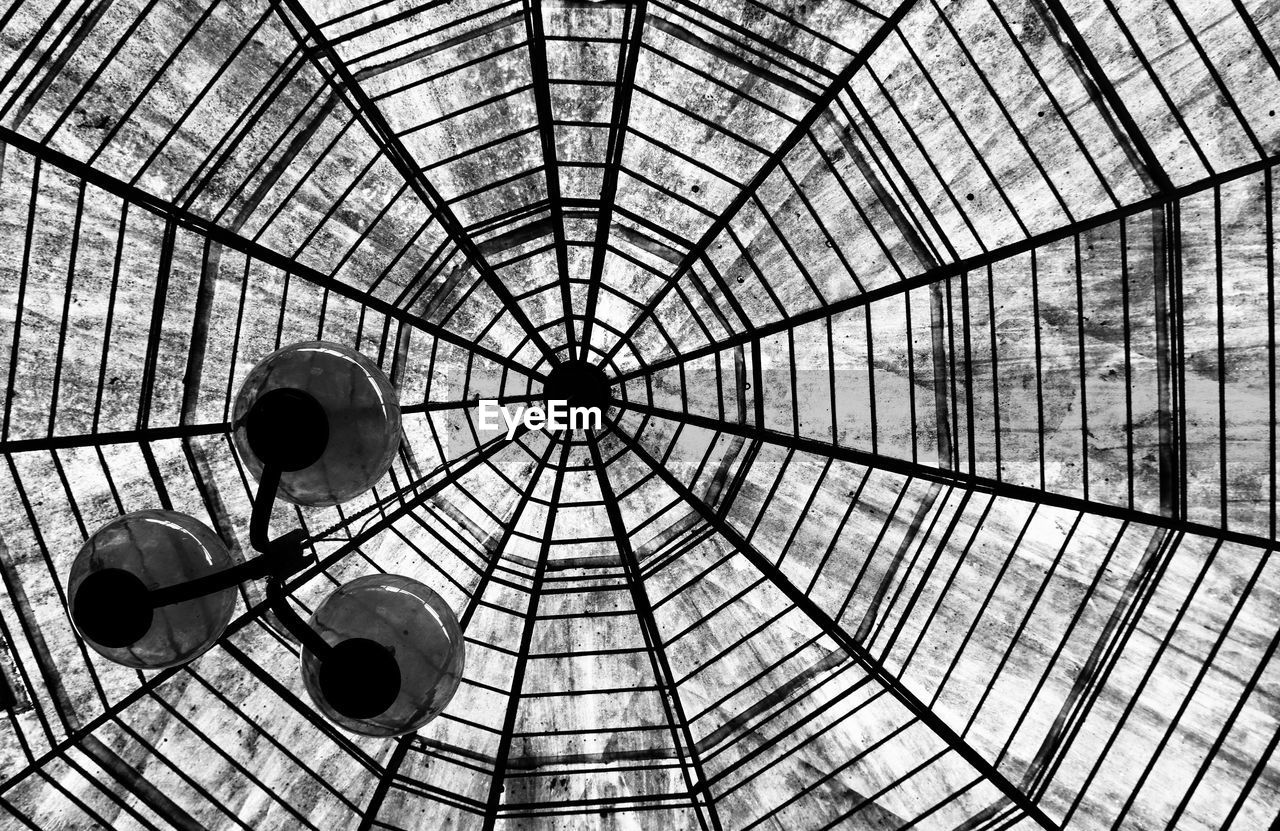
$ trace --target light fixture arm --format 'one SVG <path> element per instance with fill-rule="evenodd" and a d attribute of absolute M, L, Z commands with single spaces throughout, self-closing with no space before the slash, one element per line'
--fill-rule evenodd
<path fill-rule="evenodd" d="M 278 466 L 264 465 L 259 481 L 258 489 L 253 501 L 250 525 L 250 543 L 253 548 L 267 556 L 272 552 L 273 543 L 269 538 L 269 528 L 272 511 L 280 483 L 282 471 Z M 281 537 L 279 541 L 283 541 L 286 537 Z"/>
<path fill-rule="evenodd" d="M 183 582 L 148 591 L 151 608 L 157 608 L 190 600 L 236 586 L 249 580 L 266 578 L 270 584 L 282 585 L 284 580 L 301 570 L 310 559 L 305 548 L 307 538 L 303 529 L 295 529 L 273 540 L 268 537 L 270 517 L 280 481 L 280 469 L 272 467 L 265 467 L 253 505 L 250 529 L 250 544 L 262 555 L 226 569 Z M 283 621 L 285 616 L 275 609 Z M 290 632 L 298 634 L 290 625 Z"/>
<path fill-rule="evenodd" d="M 288 602 L 282 579 L 271 577 L 267 583 L 267 593 L 269 606 L 285 629 L 295 636 L 305 648 L 309 649 L 323 660 L 331 654 L 332 648 L 297 612 Z"/>

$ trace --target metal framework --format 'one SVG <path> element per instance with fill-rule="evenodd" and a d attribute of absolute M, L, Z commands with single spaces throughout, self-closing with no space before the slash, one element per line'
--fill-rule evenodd
<path fill-rule="evenodd" d="M 1268 828 L 1280 813 L 1280 624 L 1275 167 L 1280 158 L 1279 6 L 1240 0 L 1067 3 L 1056 0 L 736 0 L 349 0 L 3 0 L 0 18 L 0 480 L 0 806 L 14 827 L 400 829 L 426 828 L 919 829 Z M 388 480 L 352 503 L 277 518 L 305 529 L 318 560 L 287 586 L 304 614 L 336 584 L 371 571 L 403 572 L 431 585 L 458 610 L 468 644 L 466 679 L 447 712 L 416 736 L 358 742 L 313 712 L 292 670 L 299 649 L 253 586 L 222 642 L 194 664 L 147 675 L 101 661 L 77 640 L 65 612 L 66 568 L 86 535 L 110 516 L 158 505 L 204 518 L 234 547 L 247 548 L 252 482 L 226 434 L 237 383 L 268 351 L 304 338 L 347 342 L 386 368 L 404 404 L 404 442 Z M 605 368 L 613 394 L 602 430 L 564 434 L 484 430 L 475 402 L 530 403 L 557 364 L 585 360 Z"/>

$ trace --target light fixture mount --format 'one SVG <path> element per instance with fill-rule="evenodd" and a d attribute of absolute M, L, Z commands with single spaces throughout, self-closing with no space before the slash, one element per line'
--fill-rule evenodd
<path fill-rule="evenodd" d="M 235 442 L 258 481 L 249 524 L 249 542 L 260 556 L 240 562 L 212 529 L 190 516 L 172 511 L 149 510 L 124 515 L 105 524 L 85 543 L 70 569 L 68 606 L 75 628 L 94 650 L 114 661 L 141 669 L 158 669 L 187 663 L 215 645 L 229 624 L 237 584 L 265 578 L 270 609 L 300 644 L 304 686 L 321 712 L 352 732 L 386 737 L 416 730 L 441 711 L 459 686 L 463 665 L 463 642 L 454 612 L 428 587 L 405 576 L 365 575 L 335 590 L 308 623 L 289 604 L 285 582 L 314 562 L 307 533 L 299 527 L 273 539 L 269 529 L 274 503 L 292 483 L 291 501 L 319 505 L 335 504 L 367 489 L 388 470 L 399 442 L 400 412 L 393 387 L 377 367 L 357 352 L 336 344 L 307 342 L 276 351 L 251 371 L 236 401 Z"/>

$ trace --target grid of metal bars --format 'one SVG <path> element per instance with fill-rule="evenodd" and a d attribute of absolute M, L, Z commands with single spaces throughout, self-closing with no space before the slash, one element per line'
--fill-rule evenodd
<path fill-rule="evenodd" d="M 862 828 L 1267 827 L 1280 811 L 1277 713 L 1277 334 L 1274 185 L 1280 92 L 1273 4 L 1224 1 L 944 0 L 684 3 L 667 0 L 377 0 L 371 3 L 12 0 L 0 12 L 0 370 L 8 382 L 0 428 L 0 703 L 5 711 L 0 804 L 23 827 L 417 827 Z M 449 711 L 420 735 L 389 741 L 355 740 L 314 714 L 295 676 L 296 648 L 252 585 L 226 637 L 196 664 L 147 676 L 99 661 L 72 634 L 62 578 L 84 536 L 117 513 L 160 505 L 197 515 L 242 550 L 253 483 L 225 434 L 236 383 L 260 357 L 285 343 L 317 337 L 352 344 L 387 368 L 406 408 L 402 453 L 386 482 L 352 504 L 289 514 L 308 531 L 320 562 L 290 586 L 305 612 L 338 583 L 375 569 L 409 574 L 437 588 L 459 613 L 468 641 L 467 678 Z M 569 359 L 603 364 L 616 392 L 603 430 L 502 438 L 476 421 L 477 398 L 530 401 L 553 366 Z"/>

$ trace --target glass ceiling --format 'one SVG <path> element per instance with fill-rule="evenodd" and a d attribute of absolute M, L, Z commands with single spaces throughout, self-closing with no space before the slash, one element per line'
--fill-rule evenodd
<path fill-rule="evenodd" d="M 0 722 L 0 801 L 10 826 L 31 828 L 850 829 L 1266 828 L 1280 811 L 1277 517 L 1277 284 L 1273 169 L 1280 157 L 1280 5 L 1252 0 L 884 0 L 699 0 L 279 0 L 5 0 L 0 16 L 0 365 L 7 382 L 0 432 L 0 673 L 11 695 Z M 159 506 L 192 513 L 246 552 L 253 479 L 233 451 L 226 423 L 238 383 L 272 349 L 314 338 L 357 347 L 389 372 L 405 408 L 403 451 L 389 476 L 369 494 L 334 509 L 277 508 L 277 527 L 304 526 L 319 559 L 291 588 L 307 613 L 337 584 L 378 570 L 409 575 L 440 591 L 468 636 L 467 677 L 445 715 L 403 740 L 371 740 L 341 732 L 309 707 L 296 671 L 297 649 L 250 584 L 226 637 L 192 665 L 145 675 L 104 661 L 77 640 L 65 611 L 65 574 L 84 537 L 118 513 Z M 615 395 L 602 430 L 567 434 L 481 430 L 476 400 L 530 401 L 553 366 L 576 359 L 603 365 Z"/>

